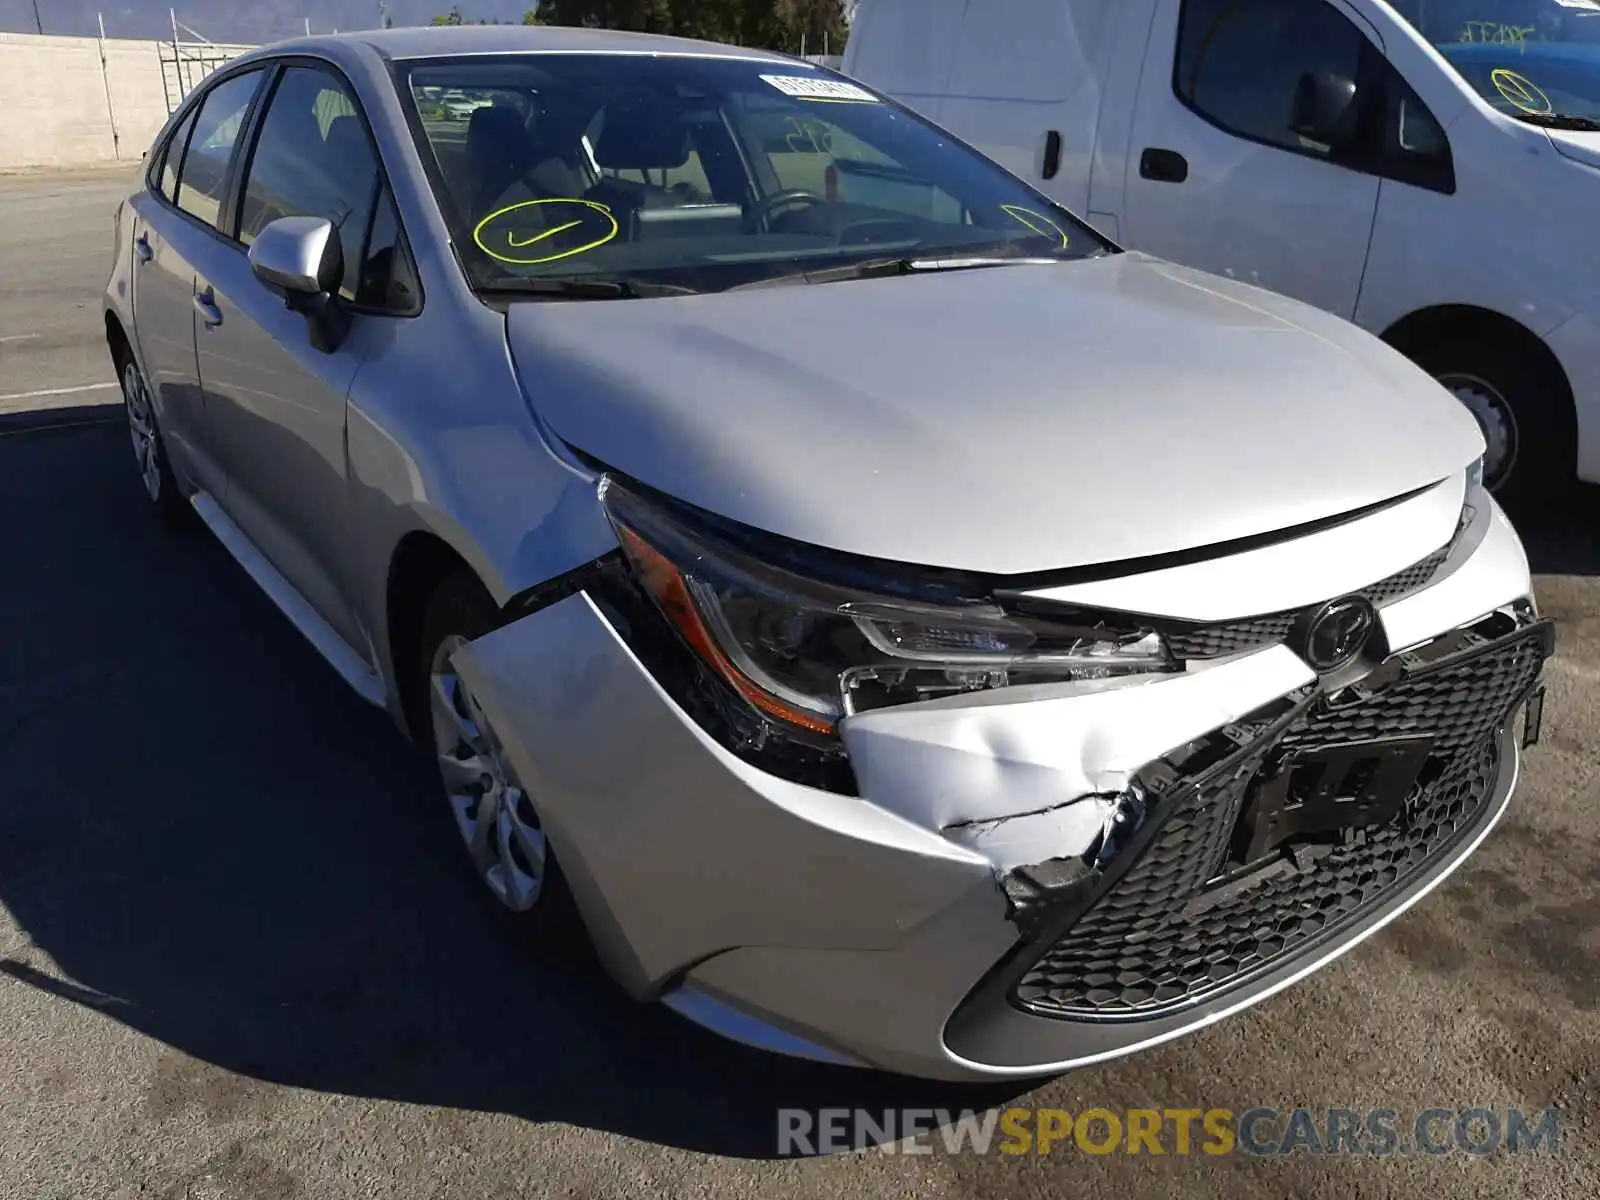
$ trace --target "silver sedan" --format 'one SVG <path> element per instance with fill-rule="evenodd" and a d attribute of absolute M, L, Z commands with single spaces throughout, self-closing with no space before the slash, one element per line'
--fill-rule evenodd
<path fill-rule="evenodd" d="M 464 28 L 317 37 L 251 52 L 212 75 L 170 119 L 120 210 L 104 315 L 145 497 L 162 519 L 200 518 L 349 685 L 436 753 L 441 796 L 492 908 L 551 933 L 583 931 L 622 987 L 728 1036 L 783 1053 L 946 1078 L 1045 1074 L 1160 1043 L 1271 995 L 1352 946 L 1435 887 L 1488 834 L 1510 800 L 1522 743 L 1534 740 L 1551 627 L 1536 614 L 1519 539 L 1481 483 L 1482 439 L 1470 415 L 1423 372 L 1356 328 L 1288 300 L 1131 253 L 902 105 L 805 61 L 737 48 L 583 30 Z"/>

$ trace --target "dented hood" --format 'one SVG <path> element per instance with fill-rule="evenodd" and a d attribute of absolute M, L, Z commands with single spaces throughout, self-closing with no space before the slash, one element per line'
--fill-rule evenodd
<path fill-rule="evenodd" d="M 1072 263 L 1025 265 L 660 299 L 514 303 L 508 313 L 510 346 L 532 403 L 556 435 L 629 477 L 726 518 L 811 544 L 891 560 L 999 574 L 1023 573 L 1156 555 L 1262 533 L 1358 509 L 1444 478 L 1482 453 L 1478 427 L 1460 404 L 1398 354 L 1341 320 L 1267 293 L 1131 253 Z"/>

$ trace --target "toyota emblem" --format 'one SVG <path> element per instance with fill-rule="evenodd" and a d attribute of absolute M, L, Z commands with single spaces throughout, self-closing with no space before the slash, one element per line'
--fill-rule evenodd
<path fill-rule="evenodd" d="M 1349 596 L 1331 601 L 1313 612 L 1306 624 L 1302 652 L 1307 662 L 1319 672 L 1333 671 L 1352 661 L 1365 649 L 1377 623 L 1377 614 L 1370 602 L 1361 596 Z"/>

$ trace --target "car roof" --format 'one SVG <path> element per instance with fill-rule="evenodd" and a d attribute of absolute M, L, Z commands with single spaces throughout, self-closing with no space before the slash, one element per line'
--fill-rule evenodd
<path fill-rule="evenodd" d="M 362 31 L 298 39 L 262 48 L 278 54 L 296 51 L 332 50 L 359 42 L 391 60 L 505 53 L 581 53 L 634 55 L 686 55 L 766 61 L 810 68 L 810 64 L 783 54 L 698 40 L 632 32 L 569 27 L 502 25 L 429 26 Z"/>

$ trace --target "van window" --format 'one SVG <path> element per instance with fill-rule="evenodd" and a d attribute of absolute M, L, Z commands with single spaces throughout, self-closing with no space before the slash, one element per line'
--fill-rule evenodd
<path fill-rule="evenodd" d="M 1416 28 L 1482 98 L 1508 116 L 1541 124 L 1600 121 L 1600 0 L 1391 0 L 1400 15 Z"/>
<path fill-rule="evenodd" d="M 1302 76 L 1326 70 L 1351 80 L 1357 80 L 1365 39 L 1354 25 L 1324 0 L 1183 0 L 1173 88 L 1184 103 L 1220 127 L 1253 140 L 1325 158 L 1331 149 L 1291 132 L 1290 123 L 1296 87 Z"/>

